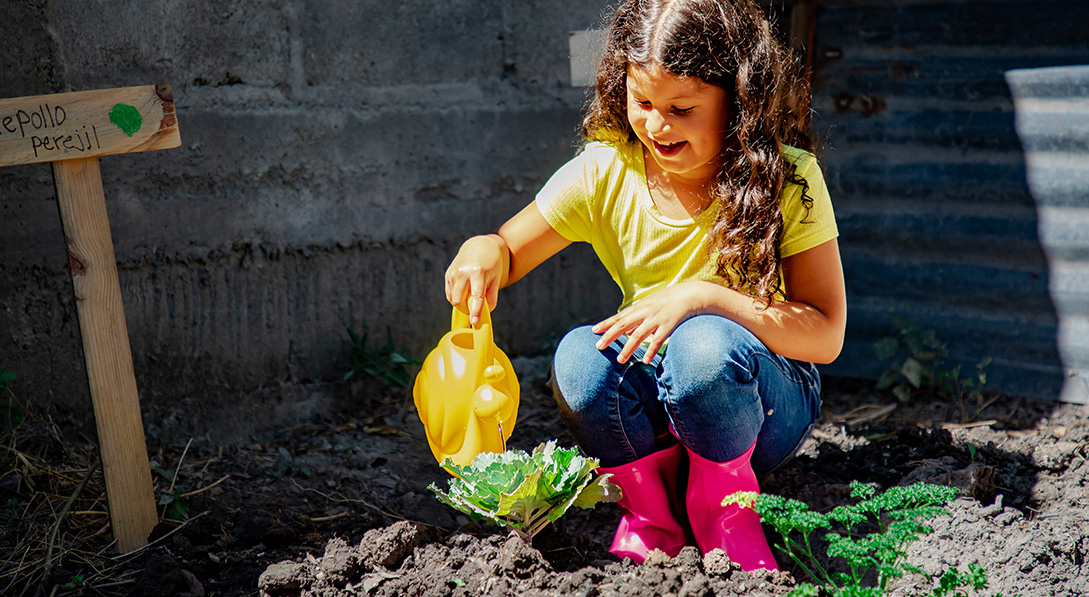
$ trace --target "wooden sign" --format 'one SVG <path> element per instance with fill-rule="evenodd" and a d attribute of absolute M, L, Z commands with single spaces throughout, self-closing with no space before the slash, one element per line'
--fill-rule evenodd
<path fill-rule="evenodd" d="M 0 166 L 67 160 L 179 147 L 180 140 L 171 92 L 168 85 L 159 85 L 25 97 L 0 100 Z"/>
<path fill-rule="evenodd" d="M 0 166 L 52 161 L 55 186 L 68 249 L 68 255 L 102 459 L 111 523 L 119 552 L 125 553 L 144 546 L 158 519 L 138 395 L 99 166 L 98 156 L 171 148 L 181 145 L 170 87 L 157 85 L 17 98 L 0 100 Z"/>

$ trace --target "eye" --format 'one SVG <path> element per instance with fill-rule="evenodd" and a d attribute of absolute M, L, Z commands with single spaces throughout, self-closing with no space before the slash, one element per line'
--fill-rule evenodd
<path fill-rule="evenodd" d="M 675 114 L 682 115 L 688 114 L 692 111 L 694 107 L 682 108 L 677 107 L 673 105 L 672 109 Z"/>

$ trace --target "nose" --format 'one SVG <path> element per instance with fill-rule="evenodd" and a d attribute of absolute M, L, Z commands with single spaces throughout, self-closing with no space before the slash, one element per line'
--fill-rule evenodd
<path fill-rule="evenodd" d="M 650 110 L 646 120 L 646 129 L 650 134 L 655 135 L 663 133 L 668 131 L 670 127 L 669 121 L 667 119 L 659 110 L 656 109 Z"/>

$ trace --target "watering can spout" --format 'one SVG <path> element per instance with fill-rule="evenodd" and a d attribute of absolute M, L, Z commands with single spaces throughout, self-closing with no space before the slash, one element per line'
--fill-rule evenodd
<path fill-rule="evenodd" d="M 453 308 L 451 328 L 425 360 L 413 389 L 414 402 L 425 428 L 427 440 L 435 458 L 441 463 L 448 458 L 460 466 L 468 465 L 478 453 L 503 451 L 515 424 L 519 395 L 519 385 L 509 359 L 494 343 L 493 330 L 489 311 L 486 304 L 477 326 L 470 326 L 467 314 Z"/>

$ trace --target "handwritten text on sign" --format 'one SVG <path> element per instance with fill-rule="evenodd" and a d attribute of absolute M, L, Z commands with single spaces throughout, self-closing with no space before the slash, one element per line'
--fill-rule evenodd
<path fill-rule="evenodd" d="M 180 145 L 172 97 L 168 86 L 160 85 L 50 95 L 0 100 L 0 166 L 163 149 Z"/>
<path fill-rule="evenodd" d="M 59 151 L 66 153 L 73 151 L 81 153 L 93 149 L 101 149 L 96 126 L 84 124 L 74 134 L 63 126 L 67 118 L 67 113 L 63 107 L 44 104 L 29 112 L 22 109 L 17 109 L 14 115 L 6 115 L 0 118 L 0 139 L 6 134 L 18 134 L 20 139 L 29 139 L 35 159 L 48 152 Z M 62 134 L 55 134 L 58 130 Z"/>

